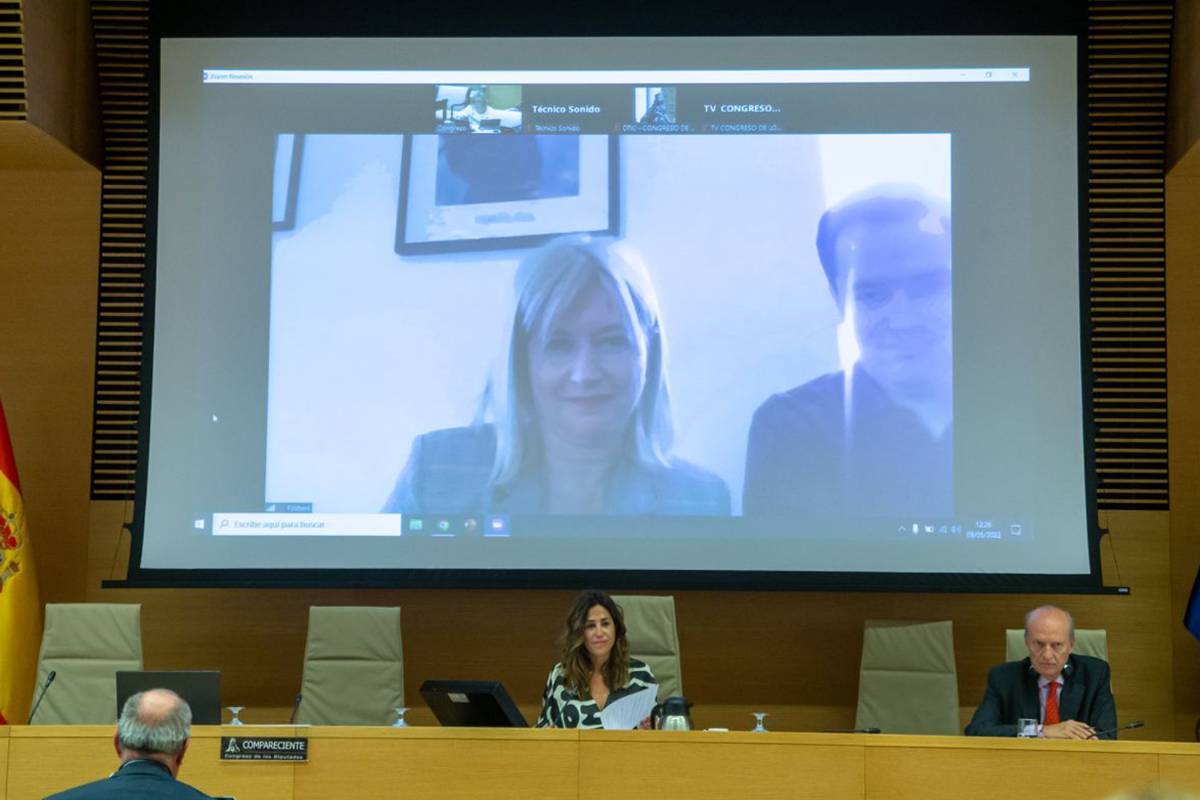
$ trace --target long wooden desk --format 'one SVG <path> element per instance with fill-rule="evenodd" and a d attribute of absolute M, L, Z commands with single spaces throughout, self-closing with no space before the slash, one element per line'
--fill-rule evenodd
<path fill-rule="evenodd" d="M 645 795 L 672 798 L 796 798 L 818 800 L 1004 800 L 1051 791 L 1056 800 L 1098 800 L 1118 791 L 1165 785 L 1200 794 L 1200 744 L 1164 742 L 1064 742 L 948 737 L 798 733 L 636 732 L 485 729 L 208 726 L 196 728 L 180 777 L 208 793 L 234 796 L 239 800 L 326 800 L 343 797 L 495 798 L 597 800 Z M 110 726 L 0 726 L 0 800 L 35 800 L 56 791 L 107 775 L 116 765 Z M 222 763 L 218 757 L 221 735 L 307 735 L 310 750 L 308 763 Z"/>

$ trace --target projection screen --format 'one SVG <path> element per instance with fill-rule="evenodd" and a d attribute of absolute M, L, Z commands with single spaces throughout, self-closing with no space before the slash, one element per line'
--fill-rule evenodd
<path fill-rule="evenodd" d="M 396 585 L 577 585 L 607 574 L 630 586 L 1004 587 L 1039 578 L 1080 586 L 1095 584 L 1081 342 L 1076 42 L 1072 36 L 488 39 L 162 39 L 159 72 L 155 263 L 149 420 L 130 579 L 230 583 L 372 583 Z"/>

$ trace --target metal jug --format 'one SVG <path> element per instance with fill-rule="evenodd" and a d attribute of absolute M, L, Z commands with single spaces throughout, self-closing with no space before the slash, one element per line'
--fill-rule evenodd
<path fill-rule="evenodd" d="M 685 697 L 674 696 L 668 698 L 653 708 L 651 712 L 651 724 L 653 728 L 664 730 L 692 730 L 692 724 L 689 711 L 692 705 Z"/>

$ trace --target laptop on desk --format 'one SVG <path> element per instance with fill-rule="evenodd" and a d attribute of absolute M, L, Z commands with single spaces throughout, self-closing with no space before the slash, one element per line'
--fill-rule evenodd
<path fill-rule="evenodd" d="M 512 699 L 499 681 L 456 680 L 427 680 L 421 685 L 420 692 L 441 725 L 459 727 L 529 727 Z"/>
<path fill-rule="evenodd" d="M 125 703 L 130 696 L 138 692 L 159 688 L 172 690 L 186 701 L 191 708 L 194 725 L 221 725 L 220 670 L 180 670 L 176 671 L 116 671 L 117 714 L 118 718 Z"/>

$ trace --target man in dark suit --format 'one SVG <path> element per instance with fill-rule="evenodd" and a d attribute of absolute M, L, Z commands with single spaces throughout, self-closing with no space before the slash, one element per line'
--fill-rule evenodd
<path fill-rule="evenodd" d="M 163 689 L 156 689 L 132 695 L 124 705 L 114 737 L 115 748 L 121 763 L 117 771 L 107 778 L 53 795 L 46 800 L 149 800 L 163 798 L 170 800 L 208 800 L 208 796 L 176 779 L 189 742 L 192 713 L 186 702 L 173 692 Z"/>
<path fill-rule="evenodd" d="M 1025 641 L 1030 657 L 993 667 L 989 672 L 985 695 L 965 731 L 967 735 L 992 736 L 1018 736 L 1018 719 L 1038 720 L 1037 735 L 1047 738 L 1078 739 L 1100 738 L 1116 739 L 1116 709 L 1110 686 L 1109 665 L 1101 659 L 1072 654 L 1075 638 L 1074 620 L 1069 613 L 1052 606 L 1044 606 L 1030 611 L 1025 620 Z"/>

